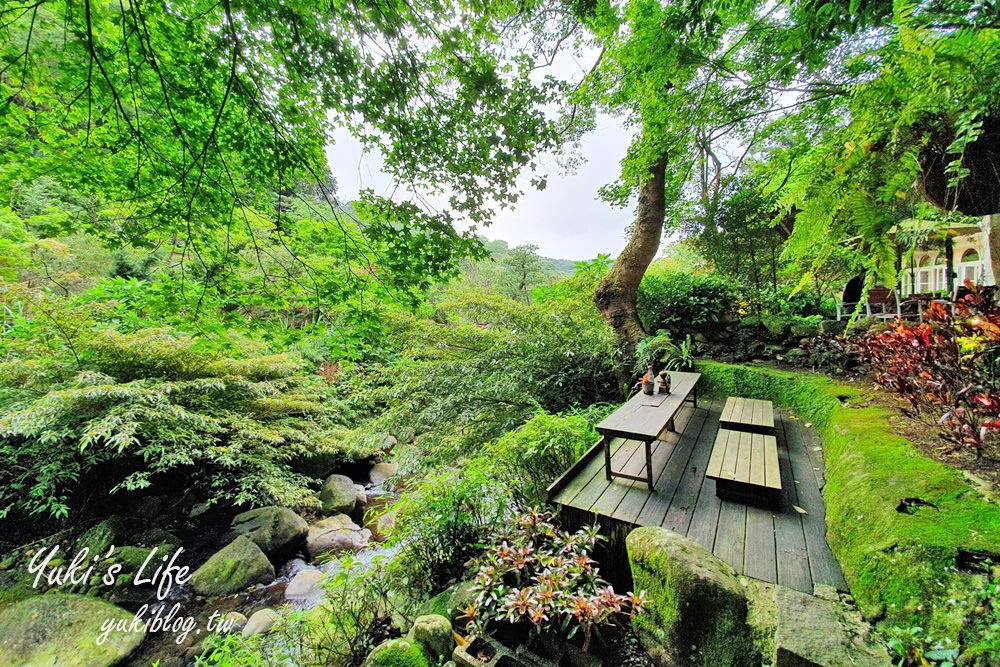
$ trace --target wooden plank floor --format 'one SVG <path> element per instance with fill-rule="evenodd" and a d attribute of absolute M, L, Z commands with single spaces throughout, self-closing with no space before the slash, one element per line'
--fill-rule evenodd
<path fill-rule="evenodd" d="M 667 433 L 666 440 L 655 441 L 652 455 L 655 484 L 651 493 L 645 483 L 618 479 L 609 482 L 605 477 L 603 456 L 599 450 L 553 497 L 554 503 L 601 516 L 618 523 L 640 526 L 658 525 L 691 537 L 746 576 L 778 584 L 812 594 L 815 584 L 828 584 L 846 592 L 847 586 L 840 568 L 826 542 L 825 510 L 820 489 L 823 481 L 820 444 L 814 432 L 784 410 L 776 410 L 775 418 L 782 486 L 782 502 L 777 510 L 767 510 L 740 503 L 720 500 L 715 494 L 715 481 L 704 476 L 719 424 L 723 400 L 702 400 L 699 408 L 683 407 L 676 420 L 676 433 Z M 626 440 L 613 453 L 613 467 L 633 475 L 646 473 L 642 443 Z"/>

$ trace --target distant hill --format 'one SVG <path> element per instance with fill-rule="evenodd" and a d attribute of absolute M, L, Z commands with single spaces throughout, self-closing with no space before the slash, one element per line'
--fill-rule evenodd
<path fill-rule="evenodd" d="M 539 256 L 542 271 L 546 274 L 551 276 L 560 278 L 570 276 L 574 274 L 576 260 L 558 259 Z M 489 240 L 482 238 L 483 244 L 496 261 L 501 261 L 504 256 L 508 254 L 511 248 L 507 242 L 502 240 Z"/>

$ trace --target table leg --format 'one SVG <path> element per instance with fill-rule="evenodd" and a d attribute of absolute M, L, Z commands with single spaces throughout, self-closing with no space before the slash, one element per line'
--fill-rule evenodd
<path fill-rule="evenodd" d="M 649 490 L 653 491 L 653 475 L 652 470 L 651 447 L 651 441 L 647 440 L 645 443 L 645 448 L 646 466 L 648 486 Z"/>
<path fill-rule="evenodd" d="M 610 448 L 611 444 L 611 440 L 606 435 L 602 439 L 605 458 L 606 476 L 607 481 L 612 481 L 611 456 Z"/>

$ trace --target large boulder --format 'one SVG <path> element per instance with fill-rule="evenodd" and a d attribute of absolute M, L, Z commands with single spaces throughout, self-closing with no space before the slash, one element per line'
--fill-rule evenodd
<path fill-rule="evenodd" d="M 443 658 L 447 661 L 452 654 L 455 645 L 451 623 L 448 618 L 436 614 L 417 616 L 407 636 L 407 638 L 420 644 L 425 648 L 432 658 Z"/>
<path fill-rule="evenodd" d="M 696 542 L 670 530 L 656 527 L 643 527 L 632 531 L 625 540 L 636 590 L 645 590 L 648 597 L 648 613 L 636 616 L 633 623 L 646 650 L 657 664 L 666 667 L 678 664 L 704 666 L 750 667 L 762 663 L 754 645 L 752 631 L 747 624 L 748 606 L 744 591 L 734 570 Z"/>
<path fill-rule="evenodd" d="M 325 553 L 357 552 L 367 546 L 371 537 L 371 531 L 363 529 L 345 515 L 339 514 L 321 520 L 309 528 L 306 544 L 308 554 L 313 559 Z"/>
<path fill-rule="evenodd" d="M 223 596 L 240 591 L 253 584 L 271 582 L 275 577 L 274 568 L 264 553 L 253 541 L 243 536 L 239 536 L 228 545 L 217 552 L 191 575 L 190 584 L 197 593 L 208 596 Z"/>
<path fill-rule="evenodd" d="M 105 627 L 120 623 L 127 627 L 134 618 L 133 614 L 107 602 L 86 596 L 57 593 L 52 593 L 32 597 L 5 608 L 0 614 L 0 667 L 50 666 L 81 667 L 106 667 L 119 663 L 136 649 L 145 637 L 145 631 L 141 626 L 135 631 L 106 631 Z"/>
<path fill-rule="evenodd" d="M 838 667 L 845 665 L 860 667 L 887 667 L 890 663 L 887 653 L 866 640 L 866 633 L 842 613 L 840 603 L 812 596 L 779 586 L 775 594 L 777 618 L 775 667 Z"/>
<path fill-rule="evenodd" d="M 363 663 L 363 667 L 429 667 L 429 662 L 420 644 L 407 639 L 399 638 L 384 642 L 375 648 Z"/>
<path fill-rule="evenodd" d="M 319 499 L 322 504 L 323 511 L 329 513 L 339 513 L 350 514 L 355 507 L 357 495 L 353 480 L 343 475 L 335 474 L 329 476 L 324 482 L 319 494 Z"/>
<path fill-rule="evenodd" d="M 291 555 L 303 545 L 308 531 L 308 523 L 297 514 L 288 508 L 273 506 L 269 506 L 247 511 L 235 516 L 231 525 L 233 531 L 250 539 L 274 562 Z"/>

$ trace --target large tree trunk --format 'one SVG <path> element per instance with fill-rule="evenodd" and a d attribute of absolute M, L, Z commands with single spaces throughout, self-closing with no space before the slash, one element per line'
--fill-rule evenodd
<path fill-rule="evenodd" d="M 649 169 L 649 174 L 642 184 L 639 195 L 636 226 L 628 243 L 608 273 L 596 288 L 594 302 L 603 317 L 616 332 L 619 348 L 623 353 L 625 373 L 635 356 L 636 344 L 646 334 L 636 312 L 636 298 L 637 290 L 646 270 L 658 251 L 661 241 L 665 212 L 665 171 L 668 157 L 664 155 Z"/>

